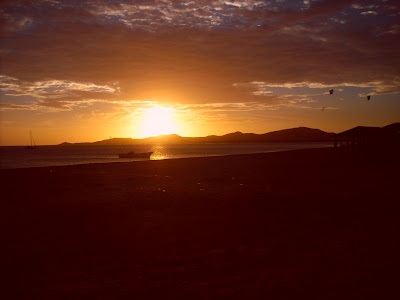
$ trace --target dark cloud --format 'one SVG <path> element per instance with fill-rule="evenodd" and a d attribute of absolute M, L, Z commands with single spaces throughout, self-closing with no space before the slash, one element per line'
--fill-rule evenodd
<path fill-rule="evenodd" d="M 393 1 L 307 1 L 209 1 L 16 1 L 4 2 L 1 7 L 3 25 L 1 51 L 2 61 L 1 68 L 2 74 L 32 84 L 54 80 L 121 88 L 117 93 L 103 93 L 65 88 L 58 99 L 53 92 L 41 100 L 41 104 L 57 106 L 75 101 L 92 99 L 115 100 L 129 99 L 187 103 L 185 104 L 261 102 L 276 104 L 282 101 L 251 86 L 233 87 L 235 83 L 265 82 L 271 85 L 281 85 L 305 82 L 324 85 L 338 84 L 360 86 L 376 82 L 376 93 L 398 92 L 400 58 L 399 5 Z"/>

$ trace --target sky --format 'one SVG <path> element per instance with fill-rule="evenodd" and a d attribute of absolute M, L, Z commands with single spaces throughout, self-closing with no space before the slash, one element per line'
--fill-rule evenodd
<path fill-rule="evenodd" d="M 121 0 L 66 1 L 60 0 L 4 1 L 0 2 L 1 49 L 0 80 L 0 145 L 27 145 L 31 130 L 37 144 L 57 144 L 63 142 L 88 142 L 117 137 L 141 138 L 153 135 L 174 133 L 185 136 L 223 135 L 234 131 L 261 133 L 302 126 L 333 132 L 340 132 L 356 126 L 383 126 L 400 121 L 400 2 L 393 0 L 360 1 L 350 0 L 242 0 L 210 0 L 188 1 L 166 0 L 133 1 Z"/>

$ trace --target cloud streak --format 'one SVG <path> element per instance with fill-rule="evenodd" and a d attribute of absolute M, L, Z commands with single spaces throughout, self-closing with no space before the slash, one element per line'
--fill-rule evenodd
<path fill-rule="evenodd" d="M 35 100 L 30 107 L 31 110 L 34 107 L 38 108 L 42 106 L 63 109 L 69 109 L 76 105 L 82 105 L 84 101 L 87 104 L 94 101 L 106 98 L 112 99 L 114 95 L 118 93 L 119 89 L 118 87 L 105 85 L 98 85 L 91 83 L 85 83 L 62 80 L 52 80 L 32 82 L 26 81 L 22 81 L 12 77 L 2 75 L 0 78 L 0 91 L 4 92 L 4 96 L 15 97 L 27 96 L 31 97 Z M 28 105 L 5 105 L 5 109 L 19 109 L 28 108 Z"/>

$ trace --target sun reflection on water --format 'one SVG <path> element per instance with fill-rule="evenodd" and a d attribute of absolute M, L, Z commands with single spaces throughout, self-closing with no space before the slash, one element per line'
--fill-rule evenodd
<path fill-rule="evenodd" d="M 150 158 L 152 160 L 162 160 L 168 158 L 167 152 L 164 146 L 160 145 L 153 145 L 151 151 L 153 151 L 153 153 Z"/>

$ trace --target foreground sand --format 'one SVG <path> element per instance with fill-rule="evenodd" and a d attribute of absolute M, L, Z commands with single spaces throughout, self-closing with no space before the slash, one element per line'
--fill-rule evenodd
<path fill-rule="evenodd" d="M 399 159 L 380 157 L 357 158 L 327 149 L 309 149 L 275 153 L 208 158 L 202 158 L 9 170 L 0 170 L 2 198 L 2 233 L 5 266 L 2 270 L 9 295 L 2 299 L 191 299 L 195 298 L 280 299 L 395 299 L 398 295 L 398 234 Z"/>

